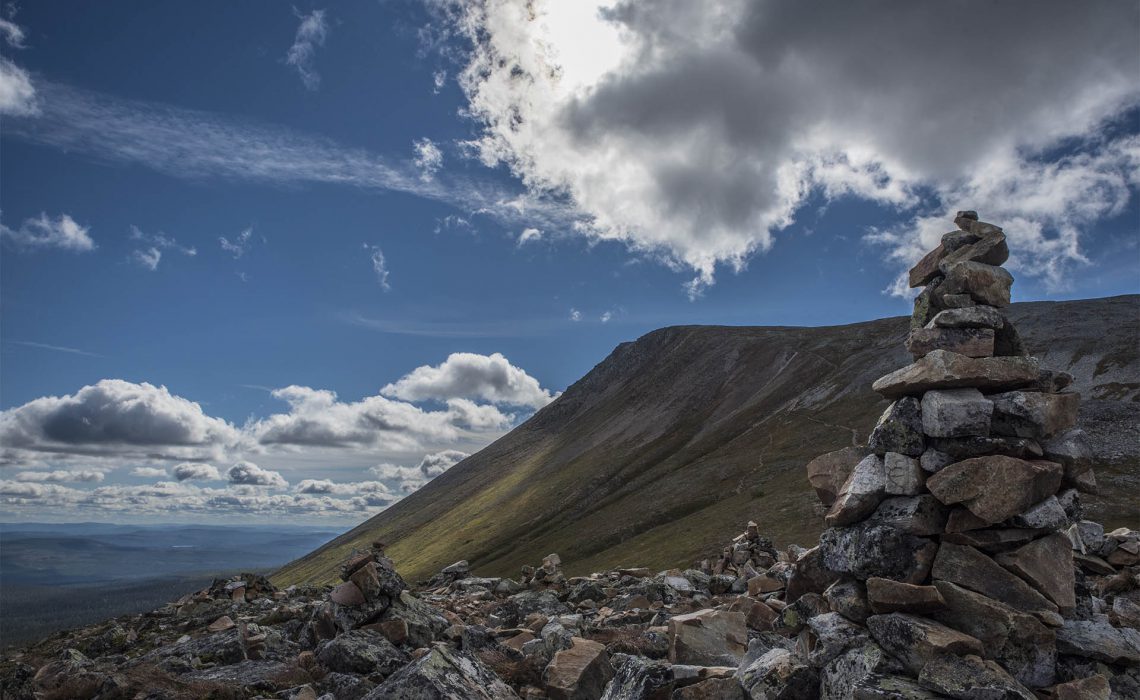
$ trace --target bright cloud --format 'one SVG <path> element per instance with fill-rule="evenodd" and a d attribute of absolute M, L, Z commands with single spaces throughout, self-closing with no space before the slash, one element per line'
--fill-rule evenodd
<path fill-rule="evenodd" d="M 84 482 L 101 482 L 106 477 L 102 471 L 92 470 L 54 470 L 52 471 L 23 471 L 16 474 L 15 479 L 20 482 L 61 483 Z"/>
<path fill-rule="evenodd" d="M 872 11 L 860 4 L 733 0 L 693 3 L 659 0 L 640 2 L 465 2 L 438 0 L 435 4 L 451 29 L 466 37 L 470 47 L 459 82 L 482 132 L 471 144 L 486 165 L 507 165 L 532 193 L 565 192 L 591 225 L 576 229 L 595 239 L 616 240 L 697 273 L 686 289 L 695 298 L 712 280 L 719 264 L 741 269 L 753 253 L 771 247 L 774 233 L 794 222 L 810 194 L 856 197 L 914 214 L 916 223 L 968 205 L 1010 225 L 1011 249 L 1032 246 L 1048 277 L 1080 260 L 1079 245 L 1066 244 L 1097 220 L 1120 211 L 1135 180 L 1134 144 L 1128 139 L 1099 138 L 1101 127 L 1140 103 L 1140 83 L 1136 79 L 1136 4 L 1106 2 L 1095 9 L 1059 0 L 1035 4 L 1031 13 L 1018 3 L 877 3 Z M 1059 219 L 1040 201 L 1052 193 L 1083 210 L 1081 216 Z M 965 25 L 969 44 L 1001 50 L 933 51 L 930 47 L 958 45 Z M 913 261 L 913 231 L 896 253 Z M 867 44 L 867 36 L 889 37 L 888 46 Z M 1077 150 L 1058 162 L 1057 149 Z"/>
<path fill-rule="evenodd" d="M 17 230 L 0 223 L 0 237 L 11 241 L 19 247 L 28 249 L 43 248 L 53 248 L 73 252 L 89 252 L 97 247 L 88 234 L 89 228 L 79 224 L 67 214 L 61 214 L 53 219 L 42 212 L 39 217 L 27 218 Z"/>
<path fill-rule="evenodd" d="M 217 468 L 210 464 L 185 462 L 176 465 L 171 469 L 171 473 L 179 482 L 188 481 L 219 481 L 225 478 L 219 472 Z"/>
<path fill-rule="evenodd" d="M 483 355 L 468 353 L 453 353 L 440 366 L 420 366 L 401 379 L 382 388 L 380 394 L 410 401 L 445 400 L 452 398 L 468 398 L 481 399 L 496 404 L 530 407 L 536 409 L 543 407 L 556 397 L 541 387 L 538 381 L 520 368 L 513 366 L 502 354 Z"/>
<path fill-rule="evenodd" d="M 543 232 L 539 229 L 531 227 L 524 229 L 517 239 L 517 244 L 521 246 L 529 242 L 542 240 Z"/>
<path fill-rule="evenodd" d="M 294 42 L 287 52 L 285 62 L 296 69 L 306 89 L 313 91 L 319 89 L 321 78 L 315 67 L 315 56 L 317 48 L 323 46 L 329 31 L 324 10 L 314 10 L 310 13 L 297 15 L 301 21 L 296 32 Z"/>
<path fill-rule="evenodd" d="M 443 163 L 443 153 L 431 139 L 423 138 L 413 142 L 414 154 L 414 163 L 421 173 L 421 180 L 430 181 L 440 169 Z"/>
<path fill-rule="evenodd" d="M 162 250 L 169 250 L 177 252 L 185 256 L 192 257 L 197 255 L 196 248 L 183 246 L 174 239 L 161 232 L 150 234 L 145 233 L 136 226 L 131 225 L 129 239 L 145 246 L 134 251 L 128 256 L 130 260 L 151 271 L 156 271 L 162 258 Z"/>
<path fill-rule="evenodd" d="M 266 486 L 276 488 L 287 488 L 288 483 L 279 472 L 264 469 L 251 462 L 243 461 L 235 464 L 227 470 L 226 477 L 231 484 L 254 486 Z"/>
<path fill-rule="evenodd" d="M 365 243 L 364 247 L 369 253 L 369 257 L 372 268 L 382 289 L 386 291 L 390 290 L 390 284 L 388 280 L 390 274 L 385 256 L 379 246 L 371 246 Z"/>
<path fill-rule="evenodd" d="M 167 473 L 165 469 L 154 467 L 136 467 L 129 472 L 133 476 L 148 478 L 156 478 L 166 477 Z"/>

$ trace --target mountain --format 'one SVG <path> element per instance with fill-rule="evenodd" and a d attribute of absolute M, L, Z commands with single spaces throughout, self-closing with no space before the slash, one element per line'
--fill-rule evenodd
<path fill-rule="evenodd" d="M 520 567 L 557 551 L 569 575 L 582 574 L 617 564 L 666 568 L 716 553 L 750 519 L 778 544 L 814 542 L 822 528 L 822 513 L 804 475 L 804 465 L 820 453 L 863 442 L 887 402 L 871 391 L 871 381 L 911 361 L 902 346 L 910 320 L 900 317 L 834 327 L 669 327 L 617 347 L 603 362 L 518 428 L 379 515 L 278 571 L 276 584 L 331 581 L 345 554 L 380 538 L 402 573 L 411 580 L 426 578 L 457 559 L 467 559 L 481 575 L 516 575 Z M 1109 528 L 1140 525 L 1134 499 L 1140 485 L 1140 295 L 1102 299 L 1014 304 L 1008 311 L 1028 347 L 1046 368 L 1069 371 L 1083 399 L 1079 422 L 1092 438 L 1102 496 L 1085 499 L 1089 515 Z"/>

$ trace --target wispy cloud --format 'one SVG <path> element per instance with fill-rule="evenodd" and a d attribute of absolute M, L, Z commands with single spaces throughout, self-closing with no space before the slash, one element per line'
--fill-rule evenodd
<path fill-rule="evenodd" d="M 380 247 L 364 244 L 364 248 L 370 253 L 369 256 L 373 270 L 381 287 L 386 291 L 390 290 L 391 286 L 388 280 L 390 273 L 388 268 L 386 259 Z"/>
<path fill-rule="evenodd" d="M 105 357 L 104 355 L 70 347 L 49 344 L 31 341 L 13 340 L 8 340 L 7 343 L 11 344 L 72 354 L 94 357 Z"/>
<path fill-rule="evenodd" d="M 129 239 L 144 244 L 143 248 L 133 250 L 127 259 L 155 272 L 161 260 L 163 250 L 172 250 L 188 257 L 193 257 L 197 255 L 197 248 L 180 245 L 174 238 L 168 236 L 161 231 L 155 234 L 148 234 L 132 224 Z"/>
<path fill-rule="evenodd" d="M 421 180 L 428 181 L 432 180 L 437 172 L 441 169 L 443 161 L 443 153 L 431 139 L 425 137 L 413 142 L 414 156 L 414 163 L 421 173 Z"/>
<path fill-rule="evenodd" d="M 329 32 L 324 9 L 305 14 L 296 13 L 300 21 L 293 43 L 286 55 L 286 63 L 296 69 L 305 87 L 312 92 L 319 89 L 321 78 L 315 67 L 315 54 L 318 47 L 323 46 Z"/>
<path fill-rule="evenodd" d="M 492 320 L 480 322 L 452 321 L 448 320 L 436 321 L 424 321 L 401 319 L 383 319 L 370 317 L 355 311 L 344 311 L 336 314 L 336 318 L 344 323 L 387 334 L 443 338 L 494 338 L 529 337 L 554 332 L 559 325 L 551 319 L 538 319 Z"/>
<path fill-rule="evenodd" d="M 222 250 L 232 255 L 235 260 L 239 259 L 247 253 L 252 243 L 253 227 L 248 227 L 236 236 L 232 241 L 224 236 L 219 236 L 219 242 Z"/>

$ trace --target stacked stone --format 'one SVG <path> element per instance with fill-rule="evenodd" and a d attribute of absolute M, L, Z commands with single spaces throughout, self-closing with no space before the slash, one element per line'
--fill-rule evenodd
<path fill-rule="evenodd" d="M 907 346 L 916 361 L 875 381 L 873 388 L 891 401 L 863 448 L 850 448 L 818 458 L 808 468 L 809 478 L 825 504 L 831 501 L 817 553 L 800 561 L 840 577 L 824 594 L 830 606 L 870 634 L 819 669 L 821 697 L 1034 697 L 1033 688 L 1064 697 L 1101 697 L 1096 694 L 1063 695 L 1062 683 L 1094 673 L 1080 664 L 1099 661 L 1099 675 L 1135 674 L 1140 657 L 1140 632 L 1112 625 L 1091 596 L 1077 597 L 1084 574 L 1074 567 L 1074 551 L 1091 538 L 1097 556 L 1111 549 L 1097 524 L 1081 520 L 1079 491 L 1095 491 L 1091 459 L 1076 423 L 1080 395 L 1068 390 L 1070 375 L 1041 369 L 1002 310 L 1009 304 L 1012 276 L 1001 267 L 1009 253 L 1003 231 L 966 210 L 954 219 L 960 229 L 950 233 L 910 271 L 911 287 L 925 287 L 916 300 Z M 1136 588 L 1134 572 L 1124 588 Z M 1116 540 L 1127 540 L 1130 531 L 1120 531 Z M 1118 561 L 1136 563 L 1127 552 Z"/>

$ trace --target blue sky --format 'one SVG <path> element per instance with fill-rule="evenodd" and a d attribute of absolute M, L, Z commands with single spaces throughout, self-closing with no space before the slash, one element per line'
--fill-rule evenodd
<path fill-rule="evenodd" d="M 954 210 L 969 206 L 1009 231 L 1016 300 L 1084 298 L 1139 291 L 1137 9 L 1128 4 L 1045 8 L 993 63 L 921 49 L 961 24 L 943 8 L 898 11 L 885 2 L 864 13 L 811 16 L 791 3 L 723 3 L 721 15 L 666 3 L 539 4 L 534 18 L 514 4 L 431 1 L 351 4 L 44 2 L 5 6 L 0 71 L 0 335 L 0 435 L 4 435 L 0 517 L 12 519 L 263 519 L 281 516 L 347 522 L 370 515 L 516 424 L 598 363 L 616 344 L 673 324 L 816 325 L 845 323 L 909 312 L 898 276 L 947 229 Z M 967 7 L 983 41 L 1025 21 L 1025 4 Z M 909 61 L 876 54 L 857 41 L 861 22 L 890 35 Z M 1040 57 L 1063 36 L 1075 54 Z M 379 412 L 386 428 L 369 434 Z"/>

